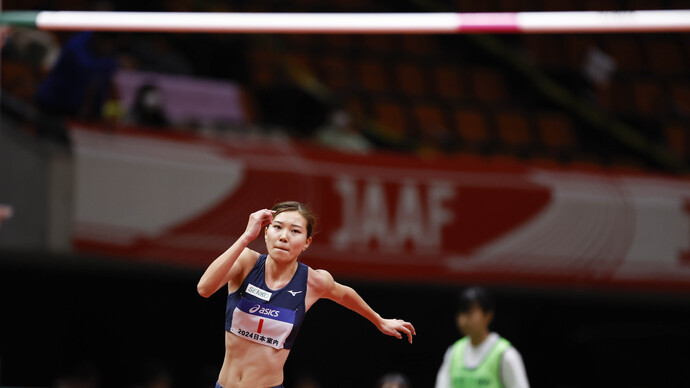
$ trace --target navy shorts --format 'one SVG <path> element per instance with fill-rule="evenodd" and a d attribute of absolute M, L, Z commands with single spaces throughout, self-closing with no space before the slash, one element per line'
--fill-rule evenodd
<path fill-rule="evenodd" d="M 215 388 L 224 388 L 217 382 L 215 386 Z M 283 388 L 285 387 L 281 384 L 280 386 L 272 387 L 275 388 Z"/>

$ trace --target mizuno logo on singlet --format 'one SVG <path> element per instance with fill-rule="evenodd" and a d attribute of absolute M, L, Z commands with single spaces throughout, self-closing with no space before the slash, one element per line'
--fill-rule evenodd
<path fill-rule="evenodd" d="M 301 291 L 298 291 L 288 290 L 288 292 L 293 296 L 295 296 L 303 291 L 299 290 Z"/>

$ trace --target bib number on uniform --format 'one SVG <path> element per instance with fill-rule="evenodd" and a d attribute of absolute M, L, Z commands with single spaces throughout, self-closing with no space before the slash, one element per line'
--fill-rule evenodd
<path fill-rule="evenodd" d="M 230 332 L 248 340 L 279 349 L 284 348 L 285 341 L 290 334 L 293 328 L 295 319 L 295 311 L 288 309 L 274 306 L 264 303 L 251 302 L 242 297 L 233 312 L 232 324 Z"/>

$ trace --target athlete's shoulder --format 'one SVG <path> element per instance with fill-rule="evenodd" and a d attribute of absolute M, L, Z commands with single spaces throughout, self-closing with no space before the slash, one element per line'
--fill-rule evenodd
<path fill-rule="evenodd" d="M 238 258 L 237 262 L 240 262 L 243 267 L 246 266 L 253 267 L 258 261 L 260 257 L 265 256 L 253 250 L 248 248 L 244 248 L 244 249 Z"/>
<path fill-rule="evenodd" d="M 308 267 L 308 287 L 315 291 L 319 294 L 324 291 L 328 289 L 333 287 L 335 282 L 333 277 L 328 271 L 321 269 L 313 269 L 310 267 Z"/>
<path fill-rule="evenodd" d="M 228 282 L 230 292 L 235 289 L 238 288 L 247 276 L 256 265 L 261 255 L 261 254 L 248 248 L 245 248 L 241 253 L 233 265 Z"/>

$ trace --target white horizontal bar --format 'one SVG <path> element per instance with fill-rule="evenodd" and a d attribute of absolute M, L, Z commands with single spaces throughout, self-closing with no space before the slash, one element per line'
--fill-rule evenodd
<path fill-rule="evenodd" d="M 660 11 L 625 11 L 605 12 L 595 11 L 571 12 L 474 13 L 200 13 L 45 11 L 39 12 L 36 21 L 37 28 L 49 30 L 91 30 L 114 31 L 170 32 L 257 33 L 413 33 L 418 34 L 441 33 L 576 33 L 599 32 L 653 32 L 690 31 L 690 10 L 664 10 Z"/>

